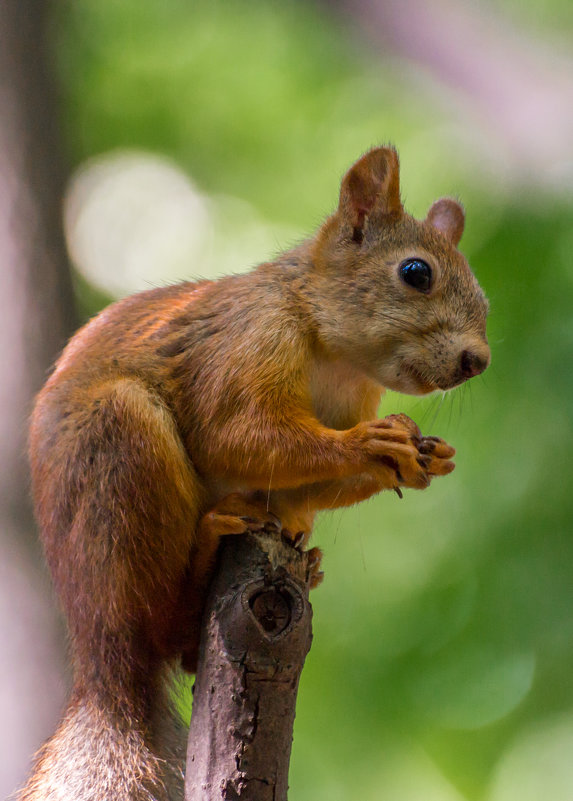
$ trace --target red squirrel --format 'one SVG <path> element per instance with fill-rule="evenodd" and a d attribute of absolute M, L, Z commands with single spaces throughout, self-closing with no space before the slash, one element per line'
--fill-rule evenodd
<path fill-rule="evenodd" d="M 243 275 L 149 290 L 117 302 L 100 313 L 71 339 L 37 400 L 31 421 L 30 456 L 36 513 L 50 571 L 68 623 L 74 673 L 72 694 L 58 730 L 38 754 L 35 771 L 19 798 L 23 801 L 144 801 L 182 798 L 183 749 L 176 743 L 179 725 L 166 700 L 165 669 L 180 662 L 191 672 L 195 668 L 202 608 L 220 536 L 245 532 L 249 520 L 275 515 L 295 541 L 308 540 L 316 511 L 352 505 L 384 489 L 427 488 L 432 477 L 451 472 L 454 449 L 439 438 L 421 436 L 417 426 L 403 415 L 376 419 L 383 388 L 416 395 L 453 388 L 487 368 L 490 357 L 486 336 L 487 300 L 457 246 L 464 228 L 464 210 L 454 199 L 438 199 L 421 222 L 405 212 L 400 199 L 398 155 L 392 147 L 378 147 L 362 156 L 343 177 L 338 208 L 308 241 Z"/>

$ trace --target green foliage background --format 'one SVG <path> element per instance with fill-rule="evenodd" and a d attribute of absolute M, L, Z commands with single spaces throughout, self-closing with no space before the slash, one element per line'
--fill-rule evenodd
<path fill-rule="evenodd" d="M 388 395 L 382 412 L 407 411 L 427 433 L 444 436 L 458 448 L 457 471 L 424 493 L 407 492 L 402 502 L 389 493 L 355 509 L 323 516 L 314 540 L 325 549 L 326 582 L 313 596 L 315 640 L 301 682 L 291 773 L 292 800 L 428 801 L 571 798 L 573 728 L 573 504 L 570 463 L 573 394 L 571 298 L 572 203 L 546 192 L 513 192 L 480 165 L 479 155 L 450 127 L 431 78 L 398 59 L 380 57 L 326 10 L 299 3 L 76 0 L 62 4 L 52 26 L 68 150 L 74 163 L 125 146 L 168 155 L 190 174 L 204 193 L 228 193 L 247 200 L 267 219 L 308 234 L 335 205 L 340 175 L 363 150 L 380 141 L 396 142 L 401 154 L 403 195 L 408 209 L 419 216 L 440 194 L 460 195 L 467 208 L 467 231 L 461 244 L 491 301 L 489 332 L 494 361 L 486 375 L 446 397 L 421 400 Z M 95 312 L 106 298 L 79 279 L 79 297 L 85 315 Z M 573 29 L 567 3 L 554 3 L 562 31 Z"/>

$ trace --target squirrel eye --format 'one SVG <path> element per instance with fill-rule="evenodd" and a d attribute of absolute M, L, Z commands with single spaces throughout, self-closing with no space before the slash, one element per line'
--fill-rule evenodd
<path fill-rule="evenodd" d="M 403 262 L 399 268 L 399 274 L 403 281 L 417 290 L 421 292 L 429 292 L 431 285 L 432 271 L 429 265 L 421 259 L 411 258 Z"/>

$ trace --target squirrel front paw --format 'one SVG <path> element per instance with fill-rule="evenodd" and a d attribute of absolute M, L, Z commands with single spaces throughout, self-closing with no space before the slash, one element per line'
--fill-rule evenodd
<path fill-rule="evenodd" d="M 423 489 L 429 486 L 431 479 L 437 475 L 445 475 L 453 470 L 455 466 L 450 460 L 455 453 L 454 449 L 443 440 L 436 437 L 423 437 L 417 425 L 405 414 L 389 415 L 383 419 L 360 424 L 353 429 L 354 435 L 360 440 L 362 457 L 368 464 L 368 468 L 378 474 L 381 488 L 395 489 L 400 496 L 400 487 Z"/>
<path fill-rule="evenodd" d="M 454 470 L 455 465 L 451 460 L 455 453 L 455 449 L 439 437 L 431 436 L 423 436 L 417 424 L 403 413 L 389 416 L 385 419 L 409 432 L 411 444 L 417 448 L 418 453 L 417 462 L 427 475 L 428 484 L 433 476 L 446 475 Z"/>

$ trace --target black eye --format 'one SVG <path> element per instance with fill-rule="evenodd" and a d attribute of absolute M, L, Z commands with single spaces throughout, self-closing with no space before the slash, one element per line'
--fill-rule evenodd
<path fill-rule="evenodd" d="M 429 292 L 431 285 L 432 271 L 429 265 L 424 261 L 420 259 L 408 259 L 401 264 L 399 268 L 399 274 L 403 281 L 417 290 L 421 292 Z"/>

